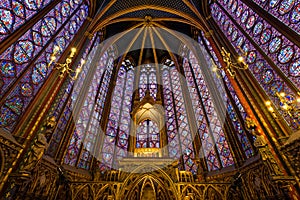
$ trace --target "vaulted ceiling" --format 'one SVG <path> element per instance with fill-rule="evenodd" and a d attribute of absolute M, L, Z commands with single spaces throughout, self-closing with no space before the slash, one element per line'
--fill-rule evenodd
<path fill-rule="evenodd" d="M 105 30 L 105 39 L 113 38 L 112 43 L 117 47 L 119 54 L 124 57 L 132 57 L 137 65 L 145 63 L 158 63 L 163 57 L 168 56 L 172 57 L 169 52 L 177 52 L 180 47 L 184 42 L 180 37 L 183 34 L 188 37 L 192 37 L 192 27 L 205 31 L 209 30 L 204 16 L 205 1 L 187 0 L 111 0 L 97 1 L 98 10 L 89 28 L 89 32 L 93 34 L 99 31 Z"/>

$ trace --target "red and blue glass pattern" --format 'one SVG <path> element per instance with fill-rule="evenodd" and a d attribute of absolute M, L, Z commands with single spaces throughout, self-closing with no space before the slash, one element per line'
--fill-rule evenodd
<path fill-rule="evenodd" d="M 144 120 L 146 121 L 143 121 L 139 123 L 137 128 L 136 131 L 136 148 L 145 148 L 149 147 L 148 143 L 149 135 L 148 137 L 149 131 L 149 120 Z"/>
<path fill-rule="evenodd" d="M 118 167 L 118 160 L 122 158 L 127 156 L 128 149 L 128 140 L 130 128 L 131 121 L 130 112 L 131 107 L 134 81 L 134 70 L 131 65 L 129 72 L 127 66 L 122 65 L 119 69 L 117 79 L 112 98 L 111 104 L 111 108 L 102 147 L 100 161 L 100 170 L 103 170 Z"/>
<path fill-rule="evenodd" d="M 186 57 L 183 61 L 183 67 L 185 72 L 185 76 L 187 81 L 187 84 L 190 95 L 191 100 L 194 111 L 197 128 L 201 139 L 202 149 L 207 163 L 208 169 L 209 171 L 213 170 L 220 169 L 220 164 L 218 160 L 216 151 L 215 151 L 213 138 L 212 138 L 210 133 L 209 132 L 209 128 L 203 109 L 200 105 L 201 100 L 200 102 L 199 95 L 197 89 L 190 66 L 189 62 L 187 58 Z"/>
<path fill-rule="evenodd" d="M 182 152 L 180 143 L 179 138 L 176 120 L 176 114 L 175 106 L 173 102 L 173 95 L 171 85 L 171 81 L 169 75 L 169 71 L 166 65 L 166 67 L 162 72 L 162 80 L 164 84 L 163 90 L 164 98 L 165 112 L 166 124 L 166 128 L 168 136 L 168 144 L 169 156 L 172 158 L 180 159 L 181 153 Z"/>
<path fill-rule="evenodd" d="M 170 157 L 177 158 L 181 158 L 183 162 L 181 164 L 186 171 L 191 171 L 196 174 L 197 167 L 194 162 L 195 156 L 193 144 L 193 139 L 189 124 L 188 119 L 186 108 L 183 96 L 183 92 L 181 82 L 182 77 L 179 73 L 174 66 L 168 66 L 164 65 L 162 76 L 163 87 L 163 91 L 165 99 L 166 119 L 167 123 L 168 145 L 169 153 Z M 177 125 L 174 127 L 175 123 Z"/>
<path fill-rule="evenodd" d="M 45 7 L 51 2 L 54 0 L 34 0 L 30 1 L 14 0 L 1 0 L 0 3 L 0 17 L 1 15 L 0 22 L 0 42 L 4 40 L 8 35 L 12 33 L 19 28 Z"/>
<path fill-rule="evenodd" d="M 137 128 L 136 131 L 136 148 L 159 148 L 160 146 L 160 131 L 158 126 L 156 122 L 148 119 L 139 123 Z"/>
<path fill-rule="evenodd" d="M 146 90 L 149 89 L 150 93 L 150 97 L 151 96 L 156 100 L 157 87 L 156 72 L 155 66 L 152 66 L 148 64 L 147 65 L 141 66 L 140 73 L 139 91 L 140 99 L 142 99 L 145 95 Z"/>
<path fill-rule="evenodd" d="M 147 88 L 148 81 L 147 70 L 145 67 L 141 67 L 140 72 L 139 90 L 139 95 L 140 99 L 143 99 L 145 95 Z"/>
<path fill-rule="evenodd" d="M 59 30 L 61 26 L 66 26 L 70 27 L 70 23 L 66 21 L 72 15 L 73 18 L 72 23 L 77 23 L 77 28 L 83 22 L 76 21 L 73 15 L 75 14 L 74 10 L 78 9 L 79 5 L 74 6 L 68 13 L 65 13 L 65 17 L 63 17 L 63 12 L 62 8 L 65 6 L 70 6 L 67 2 L 63 2 L 58 4 L 55 8 L 48 13 L 34 25 L 10 47 L 3 52 L 0 56 L 0 63 L 2 67 L 1 71 L 3 76 L 0 77 L 3 84 L 1 88 L 0 93 L 2 95 L 8 90 L 10 86 L 14 84 L 18 77 L 20 77 L 32 62 L 38 58 L 45 48 L 51 44 L 50 40 L 57 35 Z M 33 81 L 37 84 L 42 80 L 43 80 L 47 70 L 45 63 L 42 63 L 37 67 L 42 69 L 40 70 L 36 70 L 33 74 Z M 62 38 L 58 44 L 61 49 L 61 53 L 65 48 L 65 42 Z M 85 18 L 87 15 L 81 17 L 78 12 L 77 14 L 81 18 Z M 70 37 L 70 33 L 66 34 L 67 37 Z M 80 8 L 86 10 L 87 8 Z M 73 14 L 71 12 L 72 10 Z"/>
<path fill-rule="evenodd" d="M 71 15 L 69 20 L 64 22 L 60 31 L 55 34 L 53 33 L 51 37 L 43 37 L 42 40 L 46 43 L 34 44 L 37 41 L 34 37 L 35 28 L 42 28 L 42 22 L 46 17 L 39 21 L 40 23 L 36 24 L 33 28 L 28 31 L 13 45 L 0 55 L 0 63 L 7 63 L 3 67 L 9 67 L 9 70 L 1 68 L 2 74 L 8 71 L 11 74 L 5 74 L 1 77 L 4 83 L 1 89 L 1 95 L 6 92 L 10 85 L 14 87 L 11 91 L 5 95 L 6 100 L 2 106 L 0 112 L 0 127 L 4 128 L 12 132 L 17 122 L 12 119 L 18 119 L 26 109 L 45 81 L 52 70 L 53 65 L 47 68 L 47 64 L 50 59 L 50 55 L 52 54 L 54 45 L 58 45 L 61 47 L 61 51 L 65 50 L 75 34 L 71 34 L 69 27 L 71 23 L 76 22 L 76 29 L 78 31 L 86 16 L 81 16 L 79 11 L 84 10 L 86 14 L 88 7 L 84 4 L 81 6 L 77 5 L 77 10 Z M 12 107 L 14 108 L 10 112 L 8 109 Z M 12 106 L 17 104 L 18 108 Z M 52 38 L 56 38 L 52 41 L 50 39 Z M 19 81 L 16 82 L 18 76 Z M 7 121 L 4 119 L 10 119 Z M 42 35 L 41 31 L 39 34 Z M 8 114 L 9 116 L 4 116 Z"/>
<path fill-rule="evenodd" d="M 90 64 L 93 66 L 95 63 L 97 67 L 92 79 L 89 84 L 88 91 L 86 95 L 78 117 L 75 116 L 75 126 L 76 126 L 65 157 L 65 163 L 74 166 L 78 163 L 78 167 L 88 169 L 90 166 L 91 158 L 96 155 L 93 155 L 94 145 L 95 147 L 96 143 L 98 137 L 101 133 L 100 122 L 102 116 L 103 104 L 105 100 L 112 73 L 113 68 L 114 64 L 114 50 L 106 51 L 101 57 L 98 63 L 93 62 L 95 54 L 98 48 L 92 49 L 92 55 L 88 58 L 90 58 Z M 85 88 L 81 85 L 79 85 L 80 89 L 85 90 Z M 102 82 L 98 83 L 102 76 L 103 78 Z M 87 72 L 91 69 L 87 69 Z M 102 93 L 98 92 L 102 90 Z"/>
<path fill-rule="evenodd" d="M 206 125 L 208 125 L 208 131 L 199 131 L 200 137 L 202 139 L 202 143 L 207 140 L 212 143 L 207 145 L 208 148 L 207 151 L 211 151 L 212 147 L 211 145 L 215 146 L 218 152 L 222 167 L 226 167 L 234 164 L 233 158 L 228 145 L 227 141 L 226 141 L 224 132 L 222 128 L 223 124 L 221 122 L 222 119 L 219 119 L 223 116 L 218 116 L 216 109 L 209 90 L 204 77 L 200 66 L 197 59 L 193 53 L 194 52 L 189 52 L 189 63 L 191 64 L 190 69 L 191 73 L 193 73 L 193 80 L 197 86 L 199 94 L 199 100 L 201 99 L 203 107 L 203 112 L 204 110 L 207 117 L 207 121 Z M 212 161 L 213 156 L 206 154 L 206 159 Z M 215 165 L 211 162 L 206 163 L 211 166 L 210 170 L 214 169 Z M 189 67 L 186 63 L 185 70 L 188 70 Z M 187 76 L 185 77 L 190 77 L 191 75 Z M 208 139 L 210 135 L 211 139 Z"/>
<path fill-rule="evenodd" d="M 296 0 L 254 0 L 254 2 L 265 10 L 269 13 L 270 13 L 275 17 L 277 18 L 286 25 L 299 34 L 300 34 L 300 2 Z"/>
<path fill-rule="evenodd" d="M 268 95 L 274 104 L 279 107 L 279 99 L 275 96 L 276 92 L 284 92 L 296 96 L 289 87 L 285 81 L 288 79 L 294 81 L 295 85 L 300 85 L 300 79 L 295 76 L 285 76 L 284 78 L 275 71 L 269 64 L 263 56 L 256 49 L 251 42 L 246 37 L 241 30 L 242 28 L 230 20 L 230 19 L 222 9 L 216 4 L 212 4 L 211 7 L 214 14 L 213 17 L 223 31 L 223 32 L 230 41 L 235 48 L 237 52 L 242 53 L 240 49 L 241 47 L 244 51 L 249 53 L 248 56 L 254 56 L 255 54 L 255 58 L 247 59 L 250 70 L 258 82 Z M 260 40 L 261 44 L 268 44 L 272 39 L 272 31 L 278 32 L 273 28 L 271 27 L 267 29 L 261 29 L 261 31 L 257 31 L 257 35 L 253 35 L 253 40 Z M 287 57 L 291 56 L 291 51 L 289 51 L 289 48 L 295 49 L 295 45 L 287 45 L 281 48 L 281 50 L 277 51 L 277 56 L 281 58 L 282 56 L 281 63 Z M 224 26 L 224 21 L 228 21 L 234 32 L 236 31 L 237 35 L 233 41 L 232 34 L 228 33 Z M 295 57 L 298 58 L 300 54 L 295 52 L 290 59 L 284 66 L 294 66 Z M 284 116 L 284 117 L 289 125 L 292 120 L 288 115 Z M 239 6 L 242 16 L 244 6 Z M 280 68 L 286 72 L 284 73 L 289 73 L 287 68 Z M 265 22 L 261 22 L 262 27 L 266 26 Z M 282 35 L 281 39 L 285 38 Z M 294 68 L 300 68 L 298 66 Z M 251 63 L 252 59 L 254 62 Z M 238 12 L 236 10 L 235 14 Z"/>
<path fill-rule="evenodd" d="M 54 110 L 49 112 L 49 116 L 54 116 L 58 119 L 58 123 L 57 127 L 54 132 L 51 141 L 50 146 L 47 150 L 47 155 L 54 157 L 58 150 L 60 142 L 66 130 L 66 127 L 71 116 L 74 107 L 73 105 L 77 99 L 78 95 L 77 94 L 79 89 L 80 91 L 85 80 L 86 74 L 91 65 L 91 61 L 93 57 L 93 49 L 95 49 L 99 43 L 99 38 L 96 34 L 93 39 L 89 43 L 84 52 L 81 59 L 87 59 L 86 63 L 83 67 L 83 69 L 75 83 L 73 80 L 69 79 L 65 83 L 63 87 L 60 91 L 58 96 L 56 99 L 54 105 L 57 106 L 53 108 Z"/>
<path fill-rule="evenodd" d="M 116 143 L 117 145 L 118 128 L 120 125 L 120 120 L 121 108 L 123 97 L 123 93 L 126 81 L 125 79 L 126 77 L 126 70 L 124 66 L 121 66 L 120 71 L 119 69 L 118 75 L 111 102 L 111 108 L 108 121 L 107 126 L 105 133 L 102 150 L 101 155 L 102 153 L 101 160 L 102 164 L 101 165 L 101 169 L 106 168 L 111 168 L 113 165 L 115 151 Z"/>
<path fill-rule="evenodd" d="M 238 111 L 241 115 L 244 121 L 247 116 L 247 115 L 234 90 L 226 74 L 225 74 L 223 70 L 220 74 L 217 74 L 218 72 L 213 73 L 212 76 L 220 94 L 222 98 L 228 114 L 229 114 L 230 119 L 241 143 L 242 149 L 243 149 L 246 156 L 248 158 L 252 157 L 254 154 L 253 150 L 251 146 L 245 130 L 243 128 L 241 124 L 242 123 L 237 114 L 233 106 L 234 103 L 237 107 Z M 209 66 L 212 71 L 213 67 L 214 67 L 212 62 L 214 62 L 219 66 L 217 67 L 221 68 L 220 64 L 215 53 L 210 45 L 209 41 L 204 38 L 206 44 L 210 52 L 211 56 L 205 51 L 202 52 L 205 54 L 206 60 Z M 231 95 L 232 98 L 234 102 L 232 103 L 228 97 L 230 95 Z M 219 75 L 223 77 L 224 82 L 221 82 L 221 79 L 219 79 Z M 230 94 L 228 94 L 227 93 L 225 87 L 229 90 Z"/>
<path fill-rule="evenodd" d="M 228 14 L 232 16 L 240 26 L 236 28 L 243 29 L 252 39 L 264 52 L 280 69 L 285 75 L 287 77 L 294 83 L 296 87 L 300 87 L 300 72 L 300 66 L 298 66 L 299 70 L 292 70 L 290 66 L 300 61 L 300 49 L 279 32 L 276 29 L 276 27 L 273 27 L 251 9 L 249 8 L 239 0 L 237 0 L 238 7 L 241 11 L 241 16 L 236 18 L 236 12 L 234 12 L 230 9 L 227 10 Z M 244 44 L 239 47 L 242 47 L 245 52 L 248 53 L 247 60 L 248 62 L 253 63 L 256 61 L 256 52 L 250 51 L 248 46 Z M 258 22 L 260 29 L 254 31 L 254 24 L 257 24 Z M 229 6 L 222 1 L 219 3 L 224 7 Z M 229 35 L 227 26 L 224 25 L 224 31 L 226 31 Z M 253 25 L 249 28 L 248 26 L 250 22 Z M 225 20 L 224 24 L 227 22 L 229 23 L 231 21 Z M 234 28 L 232 25 L 228 27 Z"/>
<path fill-rule="evenodd" d="M 114 167 L 117 167 L 118 163 L 119 160 L 127 156 L 128 148 L 128 141 L 130 132 L 131 118 L 130 114 L 132 103 L 132 98 L 134 82 L 134 69 L 130 69 L 132 70 L 127 71 L 126 78 L 126 84 L 124 90 L 121 114 L 120 119 L 120 123 L 117 141 L 116 150 L 116 157 L 114 160 Z"/>

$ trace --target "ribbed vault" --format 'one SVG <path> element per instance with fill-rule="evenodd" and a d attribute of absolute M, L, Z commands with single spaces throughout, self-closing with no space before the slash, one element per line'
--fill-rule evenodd
<path fill-rule="evenodd" d="M 207 30 L 207 26 L 205 20 L 200 13 L 200 4 L 196 8 L 194 4 L 189 1 L 185 0 L 164 1 L 160 0 L 148 0 L 138 1 L 130 0 L 125 2 L 120 0 L 115 0 L 108 3 L 104 2 L 101 9 L 95 17 L 89 29 L 89 33 L 94 33 L 110 25 L 115 23 L 124 21 L 137 23 L 147 16 L 151 16 L 155 22 L 156 21 L 165 22 L 170 25 L 170 22 L 182 23 L 191 25 L 196 27 L 202 30 Z M 122 28 L 118 31 L 125 31 Z"/>

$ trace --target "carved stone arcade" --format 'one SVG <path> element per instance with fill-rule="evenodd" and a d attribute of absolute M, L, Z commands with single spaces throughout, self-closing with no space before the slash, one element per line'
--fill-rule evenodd
<path fill-rule="evenodd" d="M 66 199 L 79 200 L 84 199 L 119 200 L 128 199 L 132 200 L 149 199 L 173 200 L 228 199 L 286 199 L 288 198 L 284 192 L 270 177 L 269 171 L 258 156 L 249 161 L 239 171 L 235 170 L 231 170 L 207 175 L 201 180 L 190 172 L 180 171 L 178 167 L 178 162 L 168 158 L 162 157 L 135 157 L 124 159 L 120 162 L 120 170 L 109 170 L 104 173 L 94 172 L 93 173 L 66 165 L 59 166 L 52 158 L 44 155 L 42 159 L 28 177 L 24 177 L 23 173 L 10 173 L 10 167 L 18 152 L 23 148 L 10 138 L 6 137 L 1 134 L 1 160 L 1 181 L 3 184 L 3 179 L 9 175 L 3 196 L 3 199 L 10 199 L 15 200 L 22 199 Z"/>

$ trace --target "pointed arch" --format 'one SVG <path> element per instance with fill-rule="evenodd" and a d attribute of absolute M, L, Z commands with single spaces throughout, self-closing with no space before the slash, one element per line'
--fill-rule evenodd
<path fill-rule="evenodd" d="M 223 197 L 217 189 L 212 186 L 209 186 L 206 190 L 204 197 L 205 200 L 222 200 L 223 198 Z"/>

